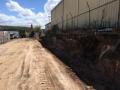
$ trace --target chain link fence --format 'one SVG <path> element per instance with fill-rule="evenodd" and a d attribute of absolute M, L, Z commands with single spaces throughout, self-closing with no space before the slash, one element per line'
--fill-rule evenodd
<path fill-rule="evenodd" d="M 58 24 L 57 22 L 58 27 L 62 30 L 74 30 L 78 29 L 76 30 L 83 29 L 89 29 L 101 31 L 103 30 L 104 32 L 104 30 L 108 31 L 112 31 L 119 30 L 120 28 L 120 0 L 97 0 L 99 1 L 94 3 L 96 3 L 96 6 L 90 6 L 88 2 L 86 2 L 86 4 L 88 8 L 85 12 L 84 9 L 82 13 L 79 13 L 79 10 L 78 12 L 79 14 L 75 16 L 72 15 L 70 11 L 69 16 L 70 16 L 72 17 L 65 20 L 62 20 L 62 17 L 61 20 Z M 66 16 L 67 18 L 67 15 Z"/>

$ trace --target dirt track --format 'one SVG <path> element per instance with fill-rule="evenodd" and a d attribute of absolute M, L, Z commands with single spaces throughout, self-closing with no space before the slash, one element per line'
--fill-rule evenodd
<path fill-rule="evenodd" d="M 81 83 L 79 79 L 77 79 L 75 75 L 61 62 L 53 55 L 45 49 L 44 49 L 40 43 L 35 40 L 27 39 L 18 39 L 20 40 L 15 40 L 10 42 L 6 44 L 0 45 L 0 90 L 85 90 L 82 83 Z"/>

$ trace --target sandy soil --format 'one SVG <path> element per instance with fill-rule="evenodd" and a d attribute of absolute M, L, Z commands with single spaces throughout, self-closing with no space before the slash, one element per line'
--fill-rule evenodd
<path fill-rule="evenodd" d="M 42 46 L 38 41 L 29 39 L 17 39 L 19 40 L 14 40 L 8 43 L 1 45 L 0 46 L 0 90 L 86 90 L 83 84 L 63 63 L 48 51 L 44 48 Z"/>

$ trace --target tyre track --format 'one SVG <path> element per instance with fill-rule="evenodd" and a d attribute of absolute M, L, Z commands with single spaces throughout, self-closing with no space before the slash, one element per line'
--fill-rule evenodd
<path fill-rule="evenodd" d="M 0 66 L 0 90 L 84 90 L 82 85 L 78 83 L 77 84 L 75 79 L 74 81 L 73 79 L 69 74 L 70 71 L 67 70 L 66 66 L 55 58 L 53 56 L 51 53 L 47 52 L 38 41 L 29 39 L 20 39 L 13 41 L 4 45 L 1 47 L 8 50 L 6 52 L 2 54 L 0 52 L 1 57 L 0 55 L 0 63 L 2 63 Z M 10 53 L 13 52 L 13 54 Z M 8 57 L 3 57 L 6 56 Z M 79 82 L 81 82 L 80 80 Z"/>

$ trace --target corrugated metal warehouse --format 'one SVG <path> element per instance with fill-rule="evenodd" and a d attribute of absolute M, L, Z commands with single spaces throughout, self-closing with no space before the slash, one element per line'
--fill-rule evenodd
<path fill-rule="evenodd" d="M 52 10 L 51 15 L 51 22 L 49 25 L 48 23 L 49 27 L 48 29 L 52 29 L 50 28 L 54 25 L 58 25 L 60 29 L 72 29 L 81 28 L 89 26 L 93 27 L 98 25 L 99 26 L 113 27 L 120 26 L 119 24 L 120 18 L 119 20 L 120 16 L 120 0 L 63 0 Z M 47 28 L 47 25 L 46 26 Z"/>

